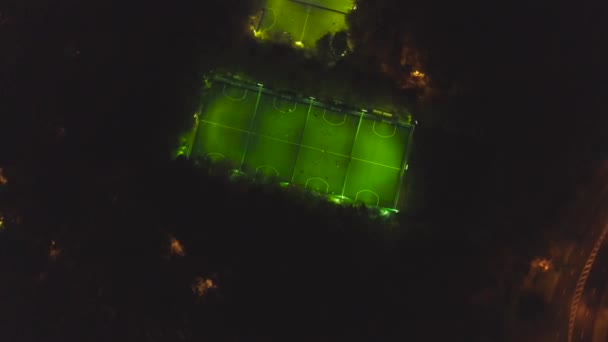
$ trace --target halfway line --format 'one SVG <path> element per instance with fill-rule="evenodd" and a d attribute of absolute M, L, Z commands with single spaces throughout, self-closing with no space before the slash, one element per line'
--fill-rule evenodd
<path fill-rule="evenodd" d="M 304 147 L 305 148 L 338 156 L 345 158 L 351 158 L 351 159 L 371 164 L 388 168 L 396 170 L 402 170 L 399 168 L 395 167 L 363 159 L 334 152 L 329 151 L 320 149 L 315 147 L 296 143 L 281 139 L 269 136 L 262 134 L 256 133 L 246 130 L 232 127 L 217 123 L 212 122 L 205 120 L 199 120 L 202 122 L 220 127 L 237 131 L 244 133 L 262 137 L 272 140 L 296 146 Z"/>

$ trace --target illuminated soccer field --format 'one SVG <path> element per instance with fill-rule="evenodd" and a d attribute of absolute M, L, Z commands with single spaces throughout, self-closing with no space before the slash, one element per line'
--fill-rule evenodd
<path fill-rule="evenodd" d="M 310 99 L 298 99 L 281 95 L 265 89 L 261 86 L 250 86 L 223 79 L 216 79 L 206 95 L 192 150 L 192 155 L 208 157 L 215 160 L 228 159 L 247 174 L 262 173 L 331 196 L 336 200 L 353 201 L 386 208 L 397 208 L 402 177 L 406 167 L 407 152 L 413 132 L 413 126 L 384 121 L 380 117 L 337 109 Z"/>
<path fill-rule="evenodd" d="M 318 39 L 329 32 L 335 33 L 346 28 L 345 14 L 352 9 L 354 0 L 267 0 L 263 12 L 260 24 L 257 30 L 259 34 L 273 40 L 286 41 L 290 41 L 301 47 L 314 47 Z"/>

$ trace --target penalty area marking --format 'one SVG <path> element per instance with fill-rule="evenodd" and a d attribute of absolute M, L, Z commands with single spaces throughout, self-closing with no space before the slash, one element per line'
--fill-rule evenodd
<path fill-rule="evenodd" d="M 323 179 L 319 177 L 311 177 L 307 179 L 305 183 L 305 189 L 307 188 L 308 184 L 311 180 L 319 180 L 326 184 L 326 189 L 325 193 L 328 193 L 329 191 L 329 186 L 328 182 Z"/>
<path fill-rule="evenodd" d="M 271 165 L 261 165 L 256 168 L 256 173 L 258 173 L 260 169 L 268 169 L 273 170 L 276 176 L 279 176 L 279 173 L 277 169 Z"/>
<path fill-rule="evenodd" d="M 269 7 L 265 9 L 269 11 L 273 14 L 272 15 L 273 20 L 272 23 L 266 28 L 260 28 L 260 31 L 267 31 L 273 28 L 276 22 L 276 14 L 275 10 Z"/>
<path fill-rule="evenodd" d="M 377 201 L 376 206 L 379 206 L 379 202 L 380 198 L 378 194 L 375 192 L 371 190 L 362 190 L 357 192 L 355 198 L 355 203 L 358 199 L 359 194 L 363 192 L 367 192 L 371 193 L 376 196 Z"/>
<path fill-rule="evenodd" d="M 343 121 L 340 123 L 333 123 L 326 119 L 325 114 L 326 116 L 326 108 L 325 110 L 324 108 L 322 117 L 325 122 L 330 125 L 335 126 L 339 126 L 345 124 L 346 118 L 346 114 L 344 114 Z"/>
<path fill-rule="evenodd" d="M 223 154 L 219 153 L 211 152 L 212 153 L 207 153 L 207 157 L 215 161 L 223 159 L 225 159 L 225 156 Z M 214 156 L 218 156 L 220 158 L 214 158 Z"/>
<path fill-rule="evenodd" d="M 226 93 L 226 84 L 223 85 L 222 95 L 232 101 L 241 101 L 245 99 L 247 95 L 248 91 L 248 89 L 245 89 L 245 91 L 241 98 L 236 98 L 232 97 L 227 94 Z"/>
<path fill-rule="evenodd" d="M 296 110 L 297 106 L 297 102 L 294 101 L 293 108 L 289 109 L 286 110 L 288 111 L 284 111 L 277 107 L 276 103 L 277 97 L 274 97 L 273 102 L 273 107 L 278 111 L 282 113 L 291 113 Z"/>
<path fill-rule="evenodd" d="M 393 129 L 394 129 L 391 135 L 384 135 L 380 134 L 376 131 L 375 126 L 377 121 L 375 121 L 374 120 L 372 129 L 373 133 L 382 138 L 390 138 L 394 136 L 395 136 L 397 127 L 393 125 Z"/>

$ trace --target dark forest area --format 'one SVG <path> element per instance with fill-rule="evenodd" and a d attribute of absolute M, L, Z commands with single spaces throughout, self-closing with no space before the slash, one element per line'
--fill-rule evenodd
<path fill-rule="evenodd" d="M 606 103 L 608 44 L 608 7 L 601 2 L 443 1 L 360 0 L 347 18 L 353 53 L 332 65 L 299 51 L 252 39 L 249 24 L 261 1 L 221 0 L 189 2 L 9 0 L 0 4 L 0 303 L 0 336 L 6 341 L 543 341 L 554 328 L 549 303 L 537 303 L 521 290 L 533 260 L 565 241 L 581 241 L 587 226 L 596 225 L 606 198 L 605 158 L 608 154 Z M 350 103 L 386 103 L 397 112 L 407 107 L 417 121 L 405 209 L 387 218 L 374 208 L 337 206 L 300 189 L 281 187 L 267 179 L 230 174 L 230 166 L 201 159 L 170 158 L 181 133 L 187 130 L 200 103 L 203 76 L 211 70 L 233 70 L 285 89 L 294 88 L 317 97 L 326 94 Z M 403 90 L 398 83 L 415 68 L 423 68 L 430 80 L 424 92 Z M 413 62 L 403 63 L 405 49 Z"/>

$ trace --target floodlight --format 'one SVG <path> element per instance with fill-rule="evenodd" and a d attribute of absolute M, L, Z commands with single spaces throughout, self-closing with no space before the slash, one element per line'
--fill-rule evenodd
<path fill-rule="evenodd" d="M 239 110 L 230 110 L 235 104 L 227 93 L 207 99 L 212 101 L 193 113 L 196 121 L 192 123 L 193 129 L 172 152 L 187 157 L 208 156 L 212 162 L 222 157 L 233 162 L 236 168 L 230 175 L 231 180 L 238 181 L 246 170 L 252 173 L 262 167 L 277 174 L 276 168 L 291 170 L 288 174 L 281 174 L 275 184 L 277 190 L 288 191 L 293 187 L 317 191 L 323 200 L 338 206 L 362 203 L 374 208 L 371 215 L 386 220 L 391 220 L 395 212 L 392 208 L 398 207 L 405 174 L 408 169 L 409 146 L 414 130 L 412 115 L 406 112 L 403 121 L 396 120 L 397 114 L 393 113 L 394 121 L 386 117 L 390 114 L 365 104 L 361 107 L 323 99 L 316 101 L 316 97 L 303 94 L 299 91 L 282 93 L 265 87 L 256 80 L 250 81 L 244 76 L 241 81 L 231 79 L 230 75 L 223 74 L 215 77 L 213 89 L 223 85 L 257 93 L 258 100 L 237 103 Z M 226 127 L 217 113 L 233 116 L 235 123 L 241 112 L 254 112 L 256 125 L 261 122 L 270 131 L 283 131 L 284 123 L 275 123 L 275 112 L 262 110 L 262 105 L 274 104 L 278 111 L 287 112 L 283 106 L 300 105 L 299 101 L 305 104 L 306 108 L 301 108 L 299 119 L 308 121 L 294 132 L 301 146 L 306 146 L 304 137 L 309 137 L 309 132 L 322 131 L 345 124 L 350 127 L 336 134 L 335 143 L 339 144 L 344 138 L 355 141 L 357 145 L 367 145 L 376 152 L 365 158 L 357 158 L 357 163 L 347 163 L 348 157 L 354 160 L 357 153 L 352 148 L 343 155 L 338 163 L 323 163 L 315 173 L 320 177 L 307 177 L 299 173 L 300 165 L 316 168 L 314 155 L 306 154 L 304 148 L 289 150 L 289 158 L 276 158 L 279 164 L 271 165 L 252 162 L 274 154 L 283 153 L 270 144 L 261 148 L 250 148 L 256 141 L 243 138 L 240 134 L 227 137 L 223 134 Z M 321 145 L 315 149 L 317 154 L 341 155 L 332 152 L 332 148 Z M 237 158 L 229 158 L 236 150 L 233 146 L 239 146 L 245 140 L 244 152 Z M 371 178 L 378 179 L 378 185 L 365 186 Z M 401 125 L 409 125 L 402 134 L 395 134 Z M 286 100 L 279 106 L 273 102 L 273 98 Z M 313 114 L 320 115 L 319 120 L 313 120 Z M 275 139 L 276 143 L 284 144 L 284 140 Z M 331 117 L 326 117 L 326 108 Z M 0 185 L 3 180 L 0 173 Z M 333 140 L 326 145 L 334 144 Z"/>
<path fill-rule="evenodd" d="M 386 217 L 392 214 L 395 214 L 399 212 L 397 209 L 387 208 L 381 208 L 380 211 L 380 215 Z"/>

